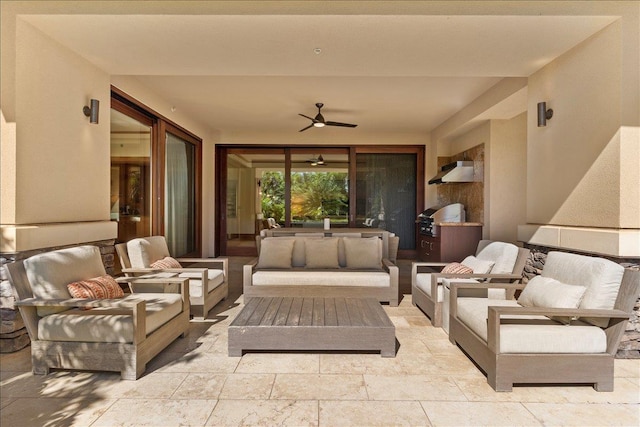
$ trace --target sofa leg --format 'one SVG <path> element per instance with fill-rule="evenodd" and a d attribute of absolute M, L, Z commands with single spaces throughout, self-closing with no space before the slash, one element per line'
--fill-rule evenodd
<path fill-rule="evenodd" d="M 600 381 L 594 384 L 593 387 L 596 391 L 601 392 L 613 392 L 614 390 L 614 385 L 613 378 L 609 379 L 605 381 Z"/>
<path fill-rule="evenodd" d="M 389 305 L 395 307 L 397 307 L 399 304 L 399 300 L 397 299 L 393 299 L 389 301 Z"/>
<path fill-rule="evenodd" d="M 495 373 L 487 373 L 487 380 L 489 384 L 495 391 L 500 392 L 511 392 L 513 385 L 512 381 L 502 378 L 499 379 Z"/>

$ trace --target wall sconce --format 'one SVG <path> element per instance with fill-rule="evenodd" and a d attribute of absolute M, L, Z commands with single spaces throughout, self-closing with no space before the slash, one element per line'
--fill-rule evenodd
<path fill-rule="evenodd" d="M 548 110 L 546 107 L 546 102 L 539 102 L 537 105 L 537 109 L 538 127 L 545 127 L 546 125 L 546 121 L 551 119 L 553 116 L 553 110 L 549 108 Z"/>
<path fill-rule="evenodd" d="M 99 100 L 95 99 L 91 99 L 90 102 L 90 106 L 84 106 L 83 108 L 83 112 L 85 116 L 89 117 L 90 121 L 90 123 L 94 124 L 98 124 L 99 120 Z"/>

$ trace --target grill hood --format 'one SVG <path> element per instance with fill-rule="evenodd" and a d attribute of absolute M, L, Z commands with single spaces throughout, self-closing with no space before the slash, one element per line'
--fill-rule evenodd
<path fill-rule="evenodd" d="M 474 172 L 474 161 L 458 161 L 456 162 L 450 163 L 441 167 L 440 172 L 427 183 L 429 184 L 437 184 L 459 182 L 473 182 Z"/>

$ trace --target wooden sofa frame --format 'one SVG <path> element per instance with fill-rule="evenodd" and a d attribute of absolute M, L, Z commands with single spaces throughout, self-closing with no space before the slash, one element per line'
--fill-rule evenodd
<path fill-rule="evenodd" d="M 614 359 L 627 322 L 640 292 L 640 272 L 626 269 L 621 284 L 613 310 L 562 309 L 492 306 L 488 308 L 488 338 L 487 343 L 457 318 L 457 307 L 456 300 L 460 291 L 471 286 L 464 283 L 452 283 L 450 298 L 450 326 L 449 337 L 451 342 L 458 345 L 485 373 L 489 384 L 497 391 L 511 391 L 514 383 L 532 384 L 565 383 L 593 384 L 595 391 L 613 391 L 614 381 Z M 509 321 L 501 317 L 515 315 L 538 315 L 549 316 L 607 318 L 611 320 L 604 330 L 607 337 L 607 349 L 605 353 L 589 354 L 576 354 L 500 353 L 500 323 Z M 524 288 L 524 284 L 475 284 L 487 288 L 504 288 L 515 290 Z"/>
<path fill-rule="evenodd" d="M 208 280 L 207 272 L 209 268 L 188 267 L 176 269 L 132 268 L 127 249 L 127 243 L 120 243 L 115 245 L 115 248 L 121 263 L 123 273 L 128 276 L 131 277 L 161 273 L 173 273 L 177 274 L 189 272 L 200 274 L 203 285 L 203 295 L 198 298 L 198 303 L 191 303 L 191 316 L 197 319 L 201 320 L 205 319 L 209 311 L 217 304 L 228 297 L 228 284 L 229 280 L 228 271 L 228 258 L 178 258 L 177 261 L 181 263 L 215 263 L 222 264 L 222 268 L 224 275 L 224 282 L 210 292 L 205 292 L 206 288 L 205 284 Z"/>
<path fill-rule="evenodd" d="M 150 334 L 146 336 L 146 302 L 138 300 L 105 299 L 101 300 L 73 299 L 35 299 L 22 260 L 6 265 L 10 280 L 16 291 L 18 299 L 15 304 L 19 309 L 31 340 L 32 374 L 47 375 L 50 369 L 73 369 L 121 372 L 121 379 L 135 380 L 143 374 L 148 362 L 177 338 L 186 336 L 189 326 L 189 312 L 188 279 L 171 278 L 167 279 L 137 279 L 132 282 L 140 284 L 148 283 L 179 284 L 182 300 L 182 311 Z M 133 317 L 134 337 L 133 343 L 89 342 L 51 341 L 38 339 L 38 320 L 37 307 L 106 307 L 130 312 Z M 105 315 L 96 311 L 95 315 Z M 85 315 L 92 315 L 91 310 Z"/>
<path fill-rule="evenodd" d="M 416 262 L 412 263 L 412 304 L 420 308 L 431 320 L 433 327 L 442 327 L 443 323 L 443 301 L 437 301 L 437 287 L 442 284 L 437 283 L 439 278 L 476 279 L 489 279 L 494 283 L 503 283 L 516 282 L 521 280 L 525 264 L 530 252 L 527 248 L 518 248 L 518 255 L 511 274 L 448 274 L 420 270 L 437 268 L 441 269 L 449 263 L 423 262 Z M 426 272 L 431 273 L 431 296 L 416 286 L 415 280 L 416 274 Z M 493 241 L 490 240 L 481 240 L 478 245 L 476 254 Z M 513 296 L 508 294 L 507 297 Z"/>

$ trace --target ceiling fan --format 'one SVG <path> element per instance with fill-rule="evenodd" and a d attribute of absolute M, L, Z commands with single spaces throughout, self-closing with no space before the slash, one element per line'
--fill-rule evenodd
<path fill-rule="evenodd" d="M 306 161 L 306 162 L 311 164 L 311 166 L 325 166 L 326 164 L 322 155 L 318 155 L 320 156 L 315 156 L 307 160 Z"/>
<path fill-rule="evenodd" d="M 324 104 L 322 103 L 315 103 L 316 107 L 318 108 L 318 112 L 314 119 L 303 114 L 299 114 L 299 115 L 308 119 L 312 121 L 310 125 L 304 128 L 299 131 L 300 132 L 304 131 L 312 127 L 337 126 L 344 127 L 349 127 L 353 128 L 357 126 L 356 124 L 343 123 L 339 122 L 330 121 L 326 121 L 321 113 L 321 109 Z"/>

